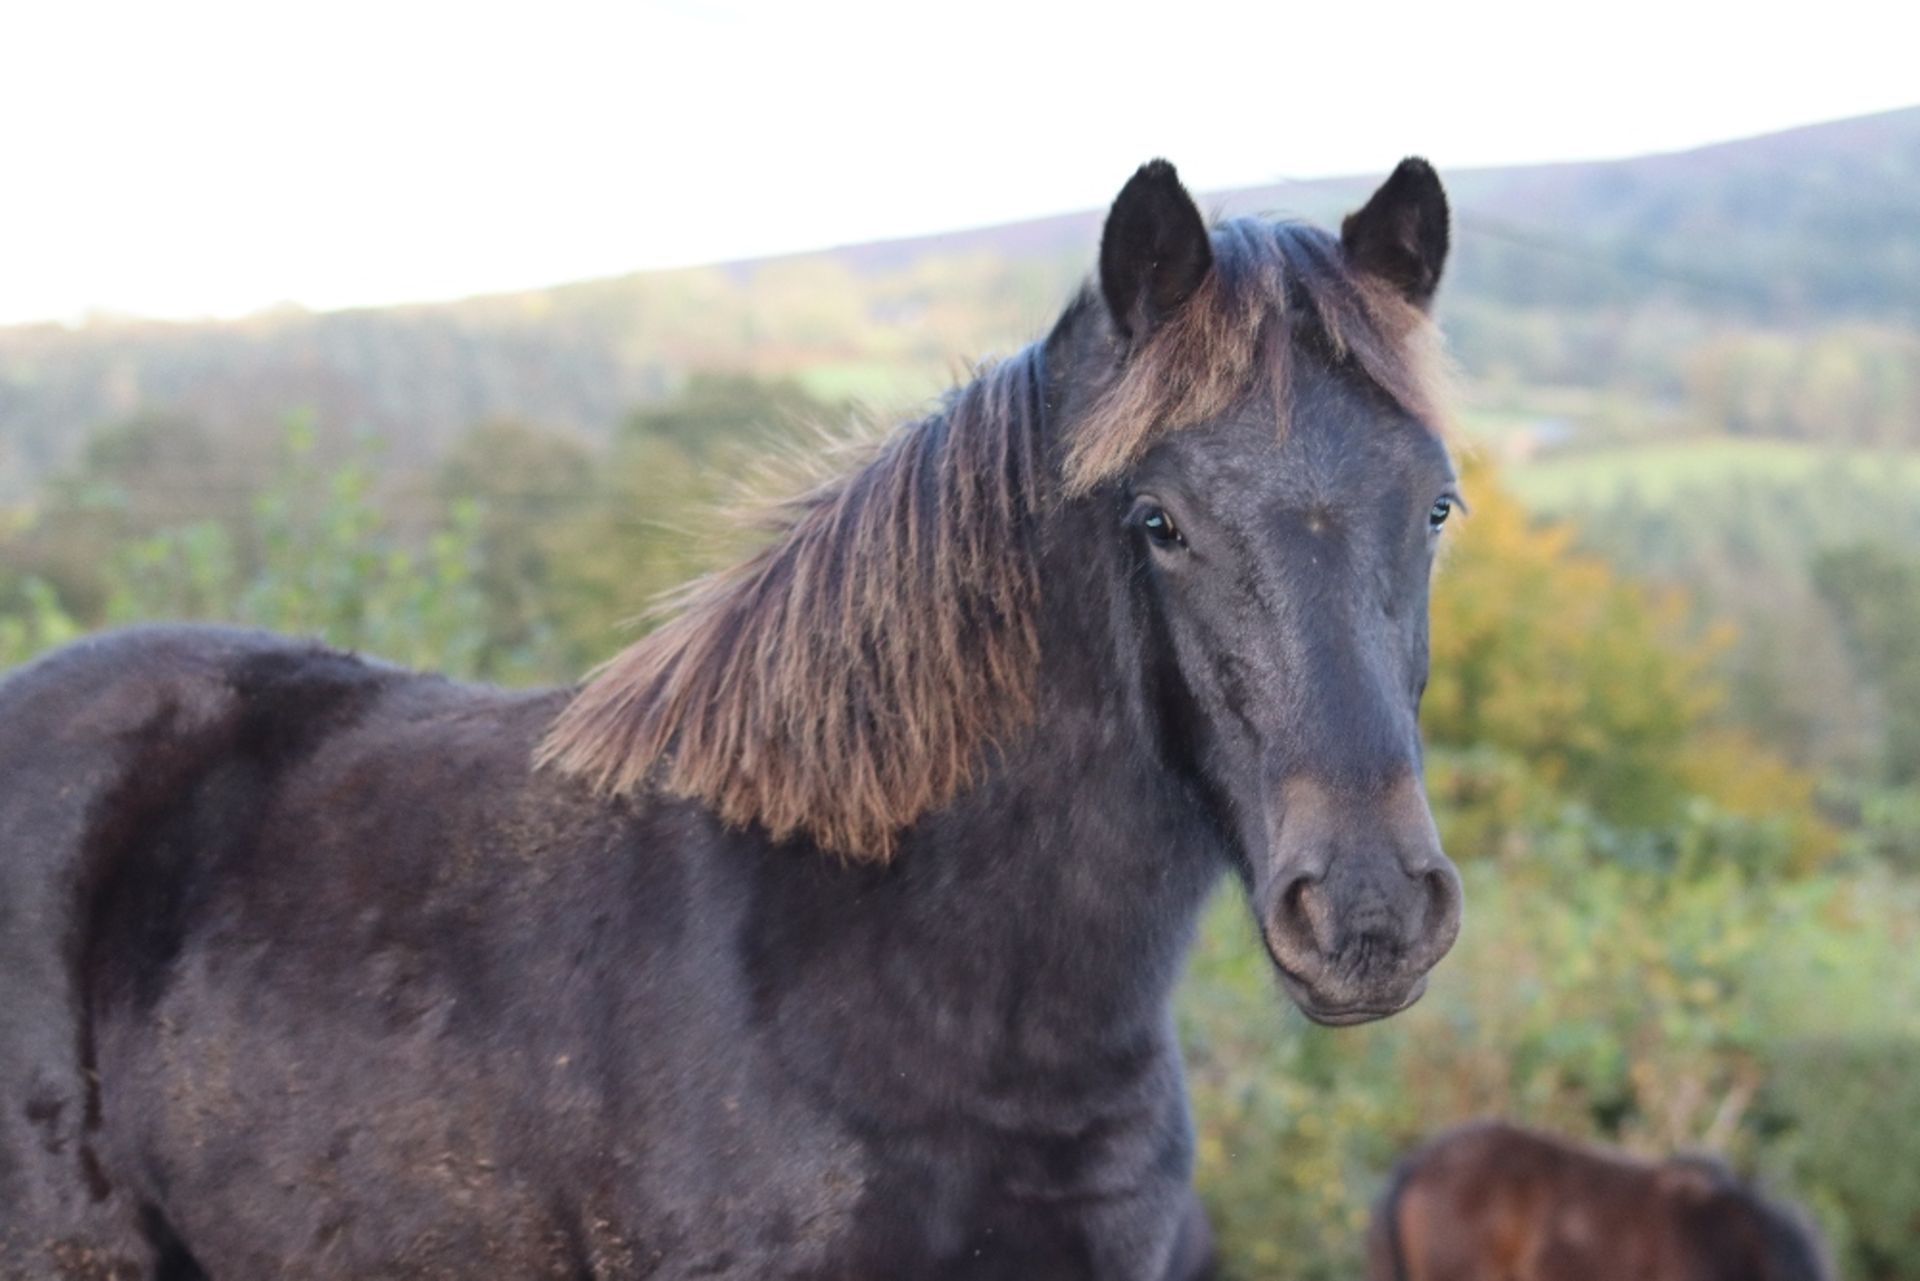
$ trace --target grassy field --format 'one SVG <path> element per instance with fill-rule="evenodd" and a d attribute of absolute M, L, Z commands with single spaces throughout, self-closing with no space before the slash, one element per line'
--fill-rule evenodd
<path fill-rule="evenodd" d="M 1809 479 L 1826 470 L 1841 470 L 1877 485 L 1892 483 L 1911 490 L 1920 502 L 1920 453 L 1835 448 L 1811 443 L 1722 437 L 1681 441 L 1663 445 L 1637 445 L 1586 451 L 1565 450 L 1507 466 L 1503 472 L 1506 483 L 1534 510 L 1551 513 L 1603 505 L 1632 490 L 1648 503 L 1665 504 L 1688 491 L 1715 487 L 1737 478 L 1763 483 Z"/>

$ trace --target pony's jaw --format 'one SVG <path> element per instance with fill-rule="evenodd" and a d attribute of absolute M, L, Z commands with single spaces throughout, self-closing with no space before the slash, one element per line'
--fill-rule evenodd
<path fill-rule="evenodd" d="M 1427 990 L 1428 978 L 1424 973 L 1418 977 L 1405 997 L 1396 1004 L 1326 1007 L 1318 1004 L 1305 984 L 1276 962 L 1275 967 L 1283 988 L 1294 1005 L 1312 1022 L 1326 1027 L 1347 1027 L 1384 1019 L 1407 1009 L 1418 1002 Z"/>

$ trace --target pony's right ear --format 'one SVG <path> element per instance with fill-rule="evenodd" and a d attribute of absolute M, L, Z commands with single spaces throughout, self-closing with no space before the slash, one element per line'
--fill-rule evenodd
<path fill-rule="evenodd" d="M 1107 217 L 1100 246 L 1100 283 L 1107 306 L 1119 331 L 1130 340 L 1140 341 L 1191 297 L 1212 267 L 1212 248 L 1205 223 L 1170 162 L 1158 158 L 1142 166 L 1121 190 Z"/>
<path fill-rule="evenodd" d="M 1422 311 L 1430 306 L 1450 249 L 1450 214 L 1444 190 L 1430 163 L 1420 157 L 1409 157 L 1402 162 L 1362 208 L 1344 218 L 1341 235 L 1343 249 L 1350 262 L 1361 270 L 1387 282 Z"/>
<path fill-rule="evenodd" d="M 1733 1176 L 1726 1167 L 1713 1158 L 1683 1155 L 1670 1158 L 1660 1164 L 1655 1173 L 1655 1186 L 1668 1195 L 1690 1201 L 1704 1201 L 1727 1189 L 1733 1182 Z"/>

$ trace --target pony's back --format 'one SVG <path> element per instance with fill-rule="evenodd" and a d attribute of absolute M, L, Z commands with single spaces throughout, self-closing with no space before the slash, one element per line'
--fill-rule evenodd
<path fill-rule="evenodd" d="M 1374 1217 L 1369 1248 L 1369 1281 L 1473 1281 L 1486 1275 L 1516 1275 L 1536 1252 L 1537 1224 L 1550 1212 L 1545 1191 L 1561 1180 L 1566 1152 L 1531 1132 L 1498 1121 L 1466 1125 L 1436 1137 L 1397 1165 Z"/>
<path fill-rule="evenodd" d="M 1490 1276 L 1515 1281 L 1611 1281 L 1628 1276 L 1653 1281 L 1819 1281 L 1826 1273 L 1817 1237 L 1805 1222 L 1741 1184 L 1718 1162 L 1688 1157 L 1659 1163 L 1640 1161 L 1615 1151 L 1500 1122 L 1478 1122 L 1441 1134 L 1399 1163 L 1375 1212 L 1368 1245 L 1368 1281 L 1479 1281 Z"/>

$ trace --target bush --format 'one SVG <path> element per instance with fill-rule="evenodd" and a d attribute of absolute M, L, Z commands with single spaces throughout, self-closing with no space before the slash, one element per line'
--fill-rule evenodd
<path fill-rule="evenodd" d="M 1911 1160 L 1915 1068 L 1920 1066 L 1920 969 L 1911 965 L 1920 912 L 1911 889 L 1818 875 L 1788 884 L 1747 878 L 1740 866 L 1781 836 L 1703 808 L 1657 842 L 1619 832 L 1572 808 L 1547 829 L 1464 868 L 1469 924 L 1420 1006 L 1381 1024 L 1336 1031 L 1316 1028 L 1285 1007 L 1239 894 L 1224 896 L 1209 915 L 1179 1007 L 1198 1121 L 1198 1179 L 1235 1278 L 1349 1278 L 1359 1273 L 1364 1221 L 1394 1159 L 1430 1131 L 1491 1113 L 1652 1154 L 1690 1147 L 1718 1150 L 1814 1208 L 1858 1276 L 1914 1276 L 1905 1178 L 1890 1179 L 1887 1168 Z M 1817 1053 L 1873 1065 L 1846 1089 L 1823 1089 Z"/>
<path fill-rule="evenodd" d="M 13 592 L 14 600 L 10 607 L 0 611 L 0 672 L 78 637 L 85 631 L 62 607 L 54 590 L 41 579 L 28 578 L 17 585 Z"/>
<path fill-rule="evenodd" d="M 1774 1129 L 1770 1164 L 1787 1183 L 1803 1189 L 1837 1253 L 1849 1261 L 1857 1277 L 1879 1281 L 1920 1276 L 1920 1160 L 1916 1160 L 1911 1137 L 1920 1114 L 1920 1044 L 1910 1040 L 1861 1040 L 1788 1042 L 1777 1048 L 1767 1091 L 1761 1102 L 1761 1125 Z"/>

